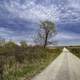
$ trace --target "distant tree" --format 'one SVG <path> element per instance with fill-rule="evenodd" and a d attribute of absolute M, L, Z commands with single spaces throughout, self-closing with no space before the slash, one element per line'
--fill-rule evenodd
<path fill-rule="evenodd" d="M 5 39 L 0 37 L 0 46 L 3 46 L 5 43 Z"/>
<path fill-rule="evenodd" d="M 53 38 L 56 34 L 56 30 L 55 25 L 53 22 L 49 21 L 44 21 L 40 23 L 40 27 L 37 37 L 36 42 L 39 44 L 44 46 L 44 49 L 50 42 L 51 44 L 50 40 L 52 36 Z"/>
<path fill-rule="evenodd" d="M 21 41 L 20 44 L 22 48 L 26 48 L 27 46 L 27 45 L 26 41 Z"/>
<path fill-rule="evenodd" d="M 5 43 L 5 47 L 12 48 L 16 47 L 17 46 L 18 46 L 15 42 L 11 41 L 9 41 Z"/>
<path fill-rule="evenodd" d="M 14 55 L 17 50 L 16 50 L 19 46 L 15 43 L 11 41 L 7 41 L 9 42 L 6 42 L 4 46 L 5 50 L 5 52 L 4 50 L 5 55 L 10 56 Z"/>

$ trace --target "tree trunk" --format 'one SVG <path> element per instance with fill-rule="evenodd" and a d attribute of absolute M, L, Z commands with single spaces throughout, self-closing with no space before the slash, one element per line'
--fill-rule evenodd
<path fill-rule="evenodd" d="M 45 36 L 44 47 L 45 48 L 46 48 L 48 40 L 48 31 Z"/>

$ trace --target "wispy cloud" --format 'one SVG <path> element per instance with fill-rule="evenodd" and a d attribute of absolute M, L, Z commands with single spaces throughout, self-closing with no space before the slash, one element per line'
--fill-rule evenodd
<path fill-rule="evenodd" d="M 74 39 L 79 40 L 80 39 L 79 35 L 80 37 L 80 35 L 72 33 L 61 32 L 57 34 L 55 38 L 56 39 L 61 41 L 66 40 L 64 41 L 69 40 L 76 40 Z"/>
<path fill-rule="evenodd" d="M 71 33 L 62 32 L 58 33 L 55 37 L 54 39 L 53 37 L 53 39 L 58 41 L 58 45 L 80 45 L 80 35 L 76 34 L 72 33 L 74 34 Z"/>
<path fill-rule="evenodd" d="M 42 4 L 37 5 L 34 1 L 30 1 L 27 3 L 26 1 L 25 4 L 21 5 L 21 4 L 15 1 L 11 1 L 11 2 L 8 6 L 6 3 L 6 6 L 7 10 L 13 14 L 14 16 L 19 17 L 23 19 L 37 21 L 46 19 L 53 20 L 54 20 L 54 17 L 56 19 L 58 13 L 57 12 L 57 8 L 54 6 L 47 7 L 40 5 Z"/>
<path fill-rule="evenodd" d="M 80 20 L 80 9 L 79 4 L 80 6 L 80 1 L 78 0 L 74 1 L 76 0 L 67 0 L 66 3 L 63 1 L 65 0 L 63 0 L 59 3 L 62 3 L 58 5 L 56 3 L 57 1 L 53 0 L 55 1 L 55 3 L 51 3 L 49 6 L 48 1 L 48 0 L 43 1 L 48 5 L 46 6 L 45 6 L 41 4 L 36 4 L 36 0 L 26 0 L 28 1 L 24 0 L 25 1 L 22 5 L 19 1 L 20 0 L 16 0 L 14 1 L 10 0 L 10 3 L 9 4 L 5 3 L 5 5 L 8 11 L 16 17 L 21 17 L 19 18 L 26 19 L 36 21 L 48 19 L 53 21 L 53 20 L 57 22 L 75 22 Z"/>
<path fill-rule="evenodd" d="M 25 32 L 17 33 L 16 31 L 12 31 L 6 28 L 0 28 L 0 37 L 6 39 L 6 40 L 10 40 L 18 42 L 22 40 L 24 40 L 28 42 L 28 43 L 32 43 L 33 42 L 33 38 L 35 33 L 30 33 L 32 32 L 27 33 Z"/>

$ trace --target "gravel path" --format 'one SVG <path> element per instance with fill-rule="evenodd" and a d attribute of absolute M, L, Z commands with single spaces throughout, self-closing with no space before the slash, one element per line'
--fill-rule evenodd
<path fill-rule="evenodd" d="M 32 80 L 80 80 L 80 59 L 78 58 L 67 50 L 68 49 L 64 48 L 62 53 L 51 63 L 48 67 L 39 74 L 35 76 Z"/>

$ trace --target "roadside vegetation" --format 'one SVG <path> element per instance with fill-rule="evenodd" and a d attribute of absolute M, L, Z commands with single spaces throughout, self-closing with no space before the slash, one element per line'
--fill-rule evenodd
<path fill-rule="evenodd" d="M 68 47 L 67 47 L 73 54 L 80 58 L 80 46 L 70 46 Z"/>
<path fill-rule="evenodd" d="M 15 43 L 11 41 L 7 41 L 9 42 L 1 43 L 0 44 L 0 80 L 29 80 L 35 75 L 45 68 L 46 66 L 50 64 L 52 60 L 53 60 L 59 55 L 62 50 L 62 48 L 57 48 L 53 49 L 45 48 L 41 46 L 27 46 L 26 42 L 22 41 L 21 43 L 20 41 L 20 45 L 18 45 Z"/>

